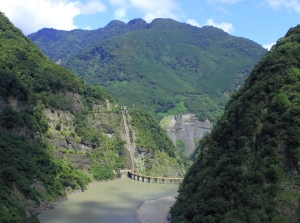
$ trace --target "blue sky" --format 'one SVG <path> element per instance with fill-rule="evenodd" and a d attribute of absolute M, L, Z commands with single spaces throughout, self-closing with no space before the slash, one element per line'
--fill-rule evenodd
<path fill-rule="evenodd" d="M 27 35 L 45 27 L 66 30 L 77 29 L 97 29 L 103 27 L 113 20 L 116 19 L 127 22 L 135 18 L 142 18 L 150 23 L 154 18 L 171 18 L 178 21 L 201 27 L 205 25 L 213 25 L 235 36 L 248 38 L 266 47 L 275 42 L 280 38 L 284 36 L 290 27 L 294 27 L 300 23 L 300 0 L 197 0 L 90 0 L 0 0 L 0 10 L 19 28 Z"/>

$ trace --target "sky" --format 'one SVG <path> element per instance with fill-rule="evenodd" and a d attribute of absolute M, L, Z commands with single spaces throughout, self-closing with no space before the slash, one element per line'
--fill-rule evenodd
<path fill-rule="evenodd" d="M 300 0 L 0 0 L 0 11 L 4 13 L 16 27 L 22 30 L 25 35 L 31 34 L 43 28 L 53 28 L 62 30 L 83 29 L 93 30 L 104 27 L 111 21 L 117 19 L 126 23 L 131 20 L 137 18 L 141 18 L 149 23 L 156 18 L 170 18 L 180 22 L 186 23 L 200 27 L 207 25 L 215 26 L 234 36 L 247 38 L 256 42 L 266 48 L 270 48 L 277 40 L 285 35 L 289 28 L 294 27 L 300 23 Z"/>

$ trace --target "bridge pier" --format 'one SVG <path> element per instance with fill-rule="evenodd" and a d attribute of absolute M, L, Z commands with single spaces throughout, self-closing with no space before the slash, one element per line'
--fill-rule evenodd
<path fill-rule="evenodd" d="M 157 183 L 157 178 L 154 178 L 155 183 Z"/>
<path fill-rule="evenodd" d="M 121 170 L 122 169 L 118 168 L 116 170 L 116 178 L 121 178 L 122 177 L 121 174 Z"/>

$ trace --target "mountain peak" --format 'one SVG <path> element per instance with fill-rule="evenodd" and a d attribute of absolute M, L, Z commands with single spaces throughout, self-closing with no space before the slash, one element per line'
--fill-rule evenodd
<path fill-rule="evenodd" d="M 106 28 L 111 28 L 125 26 L 126 25 L 123 21 L 117 20 L 113 20 L 104 27 Z"/>
<path fill-rule="evenodd" d="M 146 24 L 148 23 L 144 20 L 140 18 L 135 18 L 137 19 L 133 19 L 128 22 L 127 25 L 142 24 Z"/>
<path fill-rule="evenodd" d="M 154 26 L 169 25 L 175 24 L 177 25 L 182 23 L 176 21 L 172 19 L 166 18 L 157 18 L 155 19 L 149 24 L 153 27 Z"/>

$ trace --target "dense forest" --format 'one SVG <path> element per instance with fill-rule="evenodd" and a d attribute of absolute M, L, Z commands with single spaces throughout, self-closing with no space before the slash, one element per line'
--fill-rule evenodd
<path fill-rule="evenodd" d="M 274 47 L 261 60 L 255 67 L 243 86 L 235 93 L 231 97 L 225 108 L 224 113 L 214 126 L 212 132 L 201 140 L 197 160 L 192 166 L 186 175 L 184 181 L 180 187 L 177 201 L 171 211 L 174 217 L 173 222 L 223 222 L 238 223 L 247 222 L 251 223 L 266 222 L 299 222 L 299 194 L 300 177 L 299 172 L 300 150 L 300 69 L 300 25 L 289 30 L 284 38 L 279 39 Z"/>
<path fill-rule="evenodd" d="M 117 168 L 129 168 L 128 152 L 125 148 L 126 143 L 122 131 L 124 127 L 119 107 L 115 105 L 114 100 L 106 91 L 98 86 L 90 86 L 84 83 L 83 79 L 76 76 L 61 66 L 55 64 L 39 50 L 37 46 L 24 36 L 20 30 L 14 27 L 5 15 L 0 12 L 0 155 L 0 223 L 28 223 L 39 222 L 36 216 L 43 211 L 53 208 L 54 204 L 63 199 L 67 193 L 71 193 L 75 190 L 85 190 L 89 182 L 97 180 L 115 179 L 115 175 L 113 171 Z M 176 158 L 175 166 L 181 171 L 181 159 L 176 153 L 176 148 L 168 144 L 164 135 L 156 135 L 157 139 L 167 145 L 162 150 L 159 146 L 146 148 L 154 153 L 151 158 L 161 155 L 171 159 Z M 151 165 L 147 170 L 158 173 L 162 165 Z M 140 123 L 139 116 L 132 113 L 132 118 L 136 124 Z M 150 122 L 152 128 L 162 131 L 156 122 Z M 141 139 L 137 136 L 136 140 L 142 141 L 150 145 L 145 137 Z"/>
<path fill-rule="evenodd" d="M 135 19 L 126 24 L 120 21 L 113 21 L 102 29 L 91 31 L 82 30 L 62 31 L 51 29 L 44 29 L 28 36 L 41 48 L 41 50 L 53 60 L 72 70 L 79 76 L 83 77 L 88 83 L 102 86 L 113 96 L 128 106 L 140 108 L 150 111 L 158 120 L 167 115 L 172 115 L 187 111 L 196 113 L 201 120 L 209 119 L 213 121 L 221 113 L 230 93 L 234 92 L 244 81 L 254 66 L 267 51 L 258 44 L 246 39 L 232 36 L 220 29 L 208 25 L 201 28 L 196 27 L 169 19 L 155 19 L 149 24 L 141 19 Z"/>
<path fill-rule="evenodd" d="M 127 32 L 134 30 L 147 28 L 147 24 L 144 20 L 140 19 L 134 19 L 126 24 L 124 22 L 117 20 L 112 21 L 104 27 L 96 30 L 82 30 L 78 29 L 69 31 L 59 30 L 48 28 L 44 28 L 28 36 L 43 52 L 55 62 L 64 65 L 68 60 L 68 58 L 86 50 L 95 46 L 99 42 L 105 39 L 110 39 L 108 38 L 119 36 Z"/>

